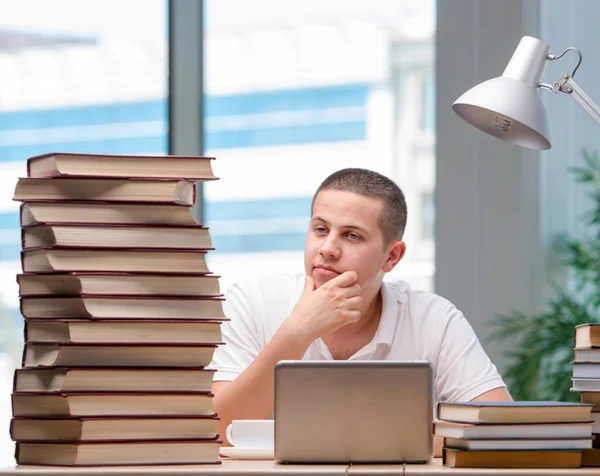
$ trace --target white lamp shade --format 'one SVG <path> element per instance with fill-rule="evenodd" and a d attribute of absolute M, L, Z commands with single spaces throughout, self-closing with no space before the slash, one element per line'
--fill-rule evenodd
<path fill-rule="evenodd" d="M 550 131 L 545 107 L 540 98 L 537 89 L 521 81 L 506 76 L 502 76 L 481 83 L 466 92 L 456 100 L 453 106 L 454 111 L 464 120 L 481 130 L 493 136 L 526 148 L 547 150 L 551 147 L 550 138 Z"/>

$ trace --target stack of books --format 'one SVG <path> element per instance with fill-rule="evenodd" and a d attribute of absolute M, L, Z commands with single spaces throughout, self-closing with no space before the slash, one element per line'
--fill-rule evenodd
<path fill-rule="evenodd" d="M 442 403 L 438 404 L 438 420 L 435 425 L 434 434 L 444 438 L 443 461 L 445 465 L 452 467 L 523 468 L 570 468 L 582 466 L 582 450 L 592 447 L 592 425 L 590 421 L 591 405 L 561 402 L 523 402 L 486 402 Z"/>
<path fill-rule="evenodd" d="M 600 324 L 589 323 L 577 326 L 575 330 L 575 342 L 572 386 L 571 391 L 580 392 L 581 402 L 594 405 L 592 413 L 594 439 L 592 448 L 583 452 L 582 466 L 600 466 Z"/>
<path fill-rule="evenodd" d="M 195 220 L 192 207 L 196 202 L 195 182 L 216 179 L 212 171 L 211 158 L 171 156 L 109 156 L 74 154 L 51 154 L 29 158 L 27 177 L 18 179 L 14 199 L 21 202 L 22 261 L 23 273 L 18 275 L 21 310 L 25 320 L 25 341 L 22 368 L 15 371 L 10 434 L 16 442 L 16 463 L 66 466 L 219 463 L 217 421 L 210 391 L 214 372 L 206 368 L 221 340 L 221 322 L 225 320 L 218 277 L 210 274 L 205 261 L 206 252 L 213 249 L 209 232 Z"/>

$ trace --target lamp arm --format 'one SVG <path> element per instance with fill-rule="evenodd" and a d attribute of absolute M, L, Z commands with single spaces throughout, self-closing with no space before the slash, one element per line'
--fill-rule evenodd
<path fill-rule="evenodd" d="M 560 92 L 568 94 L 590 115 L 599 126 L 600 124 L 600 107 L 576 82 L 572 76 L 567 73 L 563 73 L 559 81 L 555 83 L 553 89 L 552 87 L 553 92 Z"/>

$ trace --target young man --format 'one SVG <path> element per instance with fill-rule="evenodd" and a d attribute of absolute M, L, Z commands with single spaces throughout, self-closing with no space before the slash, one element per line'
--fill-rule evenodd
<path fill-rule="evenodd" d="M 405 282 L 383 283 L 384 275 L 392 270 L 404 256 L 406 247 L 402 239 L 407 219 L 406 198 L 394 182 L 378 173 L 362 169 L 345 169 L 332 174 L 320 185 L 313 199 L 311 219 L 305 245 L 305 275 L 285 274 L 259 277 L 232 285 L 226 294 L 225 311 L 230 320 L 222 326 L 224 345 L 217 349 L 211 366 L 217 369 L 213 382 L 214 406 L 220 417 L 219 434 L 224 435 L 225 429 L 233 419 L 269 419 L 274 410 L 274 366 L 279 360 L 322 359 L 397 360 L 427 360 L 433 363 L 435 395 L 437 401 L 511 400 L 500 375 L 482 348 L 474 332 L 462 313 L 446 300 L 432 293 L 414 290 Z M 441 441 L 436 441 L 436 455 L 441 454 Z"/>

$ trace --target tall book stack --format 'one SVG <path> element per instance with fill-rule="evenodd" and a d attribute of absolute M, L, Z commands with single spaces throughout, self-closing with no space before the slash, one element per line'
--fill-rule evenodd
<path fill-rule="evenodd" d="M 452 467 L 511 468 L 572 468 L 581 466 L 583 450 L 592 447 L 592 425 L 590 421 L 591 405 L 560 402 L 523 402 L 486 402 L 442 403 L 438 405 L 438 420 L 435 425 L 435 435 L 444 438 L 443 460 L 445 465 Z"/>
<path fill-rule="evenodd" d="M 181 464 L 218 463 L 217 420 L 210 391 L 213 372 L 206 368 L 221 338 L 221 323 L 224 319 L 218 277 L 209 274 L 204 256 L 213 246 L 207 229 L 194 220 L 195 182 L 215 179 L 210 158 L 171 156 L 107 156 L 80 154 L 51 154 L 29 158 L 27 177 L 18 179 L 14 199 L 21 202 L 22 261 L 23 273 L 18 275 L 21 310 L 25 320 L 25 342 L 22 368 L 15 371 L 10 434 L 16 442 L 16 463 L 69 466 L 94 465 Z"/>
<path fill-rule="evenodd" d="M 572 386 L 571 391 L 580 392 L 581 402 L 594 405 L 592 413 L 594 441 L 593 439 L 593 448 L 583 452 L 582 466 L 600 466 L 600 324 L 591 323 L 576 326 Z"/>

